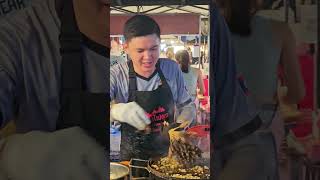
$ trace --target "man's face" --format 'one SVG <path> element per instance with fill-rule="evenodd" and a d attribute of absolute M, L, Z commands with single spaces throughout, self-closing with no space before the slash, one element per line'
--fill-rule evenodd
<path fill-rule="evenodd" d="M 133 63 L 135 71 L 139 74 L 143 76 L 148 77 L 155 71 L 155 66 L 158 60 L 159 56 L 160 39 L 159 38 L 156 34 L 151 34 L 153 35 L 150 35 L 138 37 L 133 38 L 124 44 L 124 49 L 131 59 Z"/>

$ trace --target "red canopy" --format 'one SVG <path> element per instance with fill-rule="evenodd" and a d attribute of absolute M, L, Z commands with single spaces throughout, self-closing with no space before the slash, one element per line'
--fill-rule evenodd
<path fill-rule="evenodd" d="M 147 15 L 153 18 L 159 25 L 161 29 L 161 34 L 163 35 L 176 34 L 199 34 L 200 28 L 200 15 L 192 14 L 161 14 L 157 15 Z M 110 18 L 110 35 L 122 35 L 123 33 L 123 29 L 124 23 L 133 15 L 111 15 Z"/>

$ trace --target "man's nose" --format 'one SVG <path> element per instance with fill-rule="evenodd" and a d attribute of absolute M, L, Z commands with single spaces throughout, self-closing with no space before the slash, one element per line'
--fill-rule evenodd
<path fill-rule="evenodd" d="M 144 59 L 148 59 L 152 57 L 152 52 L 148 50 L 144 52 Z"/>

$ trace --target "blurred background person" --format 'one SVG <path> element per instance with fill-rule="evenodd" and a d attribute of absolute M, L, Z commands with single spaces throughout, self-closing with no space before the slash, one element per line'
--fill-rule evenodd
<path fill-rule="evenodd" d="M 203 81 L 202 77 L 202 73 L 200 69 L 196 68 L 190 66 L 190 59 L 189 54 L 187 50 L 180 50 L 176 53 L 175 58 L 176 60 L 180 66 L 181 70 L 183 73 L 183 77 L 188 91 L 191 96 L 192 101 L 194 101 L 198 110 L 199 104 L 199 102 L 197 98 L 197 88 L 199 88 L 199 95 L 203 96 L 205 92 L 204 82 Z"/>
<path fill-rule="evenodd" d="M 260 110 L 259 115 L 263 122 L 262 132 L 265 153 L 264 155 L 269 157 L 266 162 L 269 179 L 278 179 L 277 162 L 277 153 L 284 136 L 284 122 L 279 118 L 278 109 L 278 100 L 277 96 L 278 82 L 278 67 L 280 66 L 284 73 L 284 84 L 287 88 L 287 94 L 281 99 L 285 102 L 291 104 L 296 104 L 303 98 L 305 93 L 304 86 L 299 66 L 295 52 L 295 39 L 293 34 L 287 24 L 264 18 L 256 15 L 257 12 L 263 4 L 263 0 L 220 0 L 219 3 L 225 17 L 232 35 L 233 45 L 235 49 L 235 55 L 237 71 L 242 74 L 247 83 L 247 87 L 250 93 L 254 98 L 256 105 Z M 243 78 L 239 76 L 239 81 Z"/>
<path fill-rule="evenodd" d="M 189 55 L 190 62 L 191 64 L 195 64 L 195 61 L 193 59 L 192 51 L 190 47 L 187 47 L 187 51 Z"/>
<path fill-rule="evenodd" d="M 168 47 L 166 51 L 166 56 L 168 59 L 175 60 L 175 56 L 174 49 L 173 47 Z"/>
<path fill-rule="evenodd" d="M 121 46 L 118 41 L 117 41 L 113 39 L 111 42 L 110 57 L 110 66 L 112 66 L 119 63 L 127 61 L 126 60 L 126 58 L 122 55 L 122 51 L 123 51 Z"/>
<path fill-rule="evenodd" d="M 268 157 L 264 156 L 262 137 L 259 132 L 262 122 L 257 110 L 256 106 L 243 83 L 237 79 L 238 72 L 236 68 L 235 57 L 231 34 L 227 24 L 221 14 L 220 10 L 215 5 L 215 1 L 213 1 L 213 8 L 210 12 L 210 37 L 215 37 L 215 40 L 210 39 L 210 63 L 212 63 L 212 67 L 209 74 L 214 76 L 213 80 L 210 84 L 210 86 L 214 108 L 212 108 L 211 128 L 213 133 L 213 142 L 210 157 L 214 157 L 211 166 L 213 168 L 213 179 L 222 180 L 267 180 L 265 160 Z"/>
<path fill-rule="evenodd" d="M 205 61 L 205 55 L 203 50 L 202 52 L 201 50 L 200 55 L 199 62 L 200 60 L 199 64 L 199 68 L 204 69 L 203 63 L 204 65 Z"/>

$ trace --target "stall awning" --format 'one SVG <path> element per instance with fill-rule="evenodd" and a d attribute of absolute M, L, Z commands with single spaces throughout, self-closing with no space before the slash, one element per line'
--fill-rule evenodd
<path fill-rule="evenodd" d="M 185 4 L 192 5 L 208 5 L 210 2 L 210 0 L 115 0 L 110 2 L 114 7 L 114 5 L 123 6 L 130 6 L 135 5 L 133 6 L 140 5 L 167 5 L 165 4 L 174 5 L 187 5 Z"/>
<path fill-rule="evenodd" d="M 154 15 L 148 15 L 155 19 L 155 20 L 160 26 L 162 35 L 175 34 L 185 34 L 183 35 L 192 34 L 199 34 L 200 28 L 200 15 L 196 14 L 158 14 Z M 133 15 L 111 15 L 110 20 L 110 35 L 122 35 L 123 33 L 123 29 L 124 23 Z"/>

